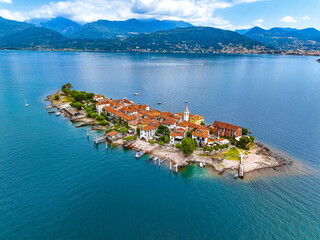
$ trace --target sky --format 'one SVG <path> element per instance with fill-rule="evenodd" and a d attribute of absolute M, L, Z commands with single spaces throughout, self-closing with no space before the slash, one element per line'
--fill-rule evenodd
<path fill-rule="evenodd" d="M 320 0 L 59 0 L 0 0 L 0 16 L 12 20 L 23 21 L 32 18 L 53 18 L 58 16 L 65 17 L 83 24 L 101 19 L 114 20 L 124 20 L 132 18 L 143 19 L 151 19 L 183 20 L 198 26 L 209 26 L 232 30 L 239 29 L 245 29 L 257 26 L 267 29 L 274 27 L 291 27 L 300 29 L 305 28 L 312 27 L 320 29 Z"/>

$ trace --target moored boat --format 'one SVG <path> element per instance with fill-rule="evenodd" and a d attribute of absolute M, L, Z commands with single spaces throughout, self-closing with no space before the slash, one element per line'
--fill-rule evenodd
<path fill-rule="evenodd" d="M 135 157 L 138 158 L 139 158 L 145 154 L 145 152 L 144 151 L 140 151 L 136 153 Z"/>
<path fill-rule="evenodd" d="M 55 113 L 55 111 L 53 110 L 48 111 L 49 114 Z"/>
<path fill-rule="evenodd" d="M 60 116 L 61 114 L 61 112 L 57 112 L 56 115 L 56 116 Z"/>
<path fill-rule="evenodd" d="M 203 168 L 203 164 L 204 163 L 200 162 L 200 168 Z"/>
<path fill-rule="evenodd" d="M 161 104 L 163 103 L 159 101 L 158 103 L 157 101 L 157 104 Z"/>
<path fill-rule="evenodd" d="M 149 158 L 149 160 L 152 160 L 154 156 L 152 155 L 150 155 Z"/>
<path fill-rule="evenodd" d="M 167 160 L 165 159 L 164 159 L 160 161 L 160 164 L 162 164 Z"/>

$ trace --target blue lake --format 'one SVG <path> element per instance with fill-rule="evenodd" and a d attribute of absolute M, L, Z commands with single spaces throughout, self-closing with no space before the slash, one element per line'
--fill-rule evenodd
<path fill-rule="evenodd" d="M 0 239 L 77 239 L 307 239 L 320 239 L 320 66 L 315 57 L 289 56 L 235 56 L 183 55 L 67 52 L 0 51 Z M 184 100 L 189 100 L 189 111 L 204 116 L 207 123 L 212 123 L 216 120 L 223 121 L 246 127 L 260 140 L 294 157 L 312 170 L 295 175 L 287 174 L 268 176 L 242 181 L 233 179 L 232 174 L 216 177 L 207 170 L 192 166 L 177 174 L 170 174 L 168 167 L 156 167 L 144 158 L 135 160 L 134 151 L 111 147 L 107 151 L 103 145 L 94 147 L 91 136 L 87 139 L 86 128 L 78 129 L 65 118 L 48 114 L 44 108 L 48 103 L 44 102 L 46 96 L 53 93 L 67 82 L 71 82 L 75 89 L 104 94 L 106 97 L 119 98 L 125 97 L 161 110 L 180 112 L 185 108 Z M 141 96 L 133 96 L 133 92 L 139 92 Z M 25 100 L 30 104 L 25 108 Z M 157 101 L 164 103 L 158 107 Z"/>

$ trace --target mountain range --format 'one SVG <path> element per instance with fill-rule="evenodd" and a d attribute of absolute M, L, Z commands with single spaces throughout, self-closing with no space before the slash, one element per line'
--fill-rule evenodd
<path fill-rule="evenodd" d="M 225 51 L 236 52 L 248 49 L 252 50 L 264 48 L 264 44 L 234 32 L 210 27 L 195 27 L 188 23 L 176 21 L 142 20 L 130 19 L 126 21 L 108 21 L 102 20 L 82 26 L 79 31 L 74 32 L 68 36 L 67 31 L 63 30 L 60 23 L 68 22 L 60 19 L 54 21 L 41 19 L 28 21 L 30 23 L 23 23 L 2 19 L 0 19 L 0 28 L 6 29 L 0 38 L 0 48 L 5 49 L 43 49 L 66 50 L 91 50 L 114 51 L 141 51 L 164 52 L 218 52 Z M 124 36 L 121 38 L 117 35 L 120 28 Z M 48 24 L 48 22 L 57 22 L 59 26 L 52 24 Z M 104 27 L 96 28 L 97 24 Z M 43 27 L 49 25 L 51 29 Z M 115 29 L 113 34 L 111 29 Z M 109 26 L 118 26 L 113 28 Z M 105 28 L 108 24 L 109 28 Z M 165 29 L 161 31 L 157 30 Z"/>
<path fill-rule="evenodd" d="M 281 50 L 320 50 L 320 31 L 314 28 L 309 28 L 300 30 L 293 28 L 272 28 L 268 30 L 259 27 L 255 27 L 247 30 L 237 30 L 238 33 L 243 33 L 243 35 L 255 40 L 259 41 L 271 47 Z"/>
<path fill-rule="evenodd" d="M 123 21 L 115 21 L 101 20 L 82 25 L 69 19 L 59 17 L 52 19 L 37 18 L 22 22 L 8 20 L 0 17 L 0 48 L 5 49 L 40 49 L 63 50 L 128 51 L 176 52 L 204 52 L 251 53 L 281 53 L 281 51 L 294 50 L 320 50 L 320 33 L 317 29 L 311 28 L 299 30 L 292 28 L 274 28 L 267 30 L 257 27 L 233 31 L 224 30 L 210 27 L 196 27 L 186 22 L 150 19 L 146 20 L 131 19 Z"/>
<path fill-rule="evenodd" d="M 122 38 L 143 33 L 151 33 L 156 31 L 167 30 L 177 28 L 181 28 L 192 27 L 193 25 L 189 23 L 182 21 L 159 20 L 153 19 L 147 19 L 143 20 L 135 19 L 130 19 L 123 21 L 118 21 L 100 20 L 93 22 L 85 24 L 83 26 L 69 19 L 61 17 L 56 17 L 58 18 L 50 19 L 36 18 L 25 21 L 37 27 L 41 27 L 51 29 L 56 31 L 70 38 L 79 39 L 105 39 Z"/>

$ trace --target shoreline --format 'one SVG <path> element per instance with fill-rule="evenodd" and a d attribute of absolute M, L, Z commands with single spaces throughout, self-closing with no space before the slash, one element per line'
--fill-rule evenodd
<path fill-rule="evenodd" d="M 292 165 L 294 162 L 291 157 L 276 150 L 261 142 L 255 143 L 250 151 L 241 150 L 235 147 L 230 147 L 225 150 L 218 150 L 213 153 L 204 152 L 203 150 L 198 148 L 194 153 L 188 156 L 184 156 L 181 151 L 169 145 L 160 146 L 160 145 L 156 143 L 152 144 L 139 139 L 128 141 L 124 141 L 121 139 L 111 144 L 126 148 L 130 146 L 137 150 L 142 150 L 146 152 L 150 155 L 156 156 L 162 159 L 166 159 L 165 165 L 170 165 L 170 171 L 176 171 L 185 169 L 190 164 L 206 164 L 219 175 L 224 175 L 230 171 L 239 171 L 240 161 L 243 163 L 243 174 L 248 175 L 254 175 L 259 172 L 273 171 L 276 173 L 282 172 L 276 168 L 282 168 L 288 165 Z M 80 123 L 75 127 L 91 126 L 91 131 L 98 130 L 105 131 L 107 128 L 97 124 L 95 119 L 87 118 L 84 110 L 77 110 L 69 106 L 69 104 L 63 100 L 65 95 L 61 90 L 56 93 L 48 96 L 45 101 L 48 101 L 52 104 L 45 109 L 57 108 L 61 112 L 73 123 Z M 231 160 L 223 157 L 224 153 L 232 148 L 236 148 L 241 155 L 241 160 Z M 58 102 L 53 99 L 56 94 L 62 96 Z M 76 114 L 80 114 L 77 116 L 73 116 Z"/>
<path fill-rule="evenodd" d="M 303 56 L 318 57 L 320 56 L 320 52 L 315 53 L 313 52 L 303 52 L 305 53 L 285 51 L 278 53 L 269 53 L 263 52 L 259 53 L 253 52 L 238 52 L 234 53 L 230 52 L 231 53 L 225 52 L 191 52 L 169 51 L 135 51 L 113 50 L 90 50 L 82 49 L 84 50 L 78 49 L 1 49 L 0 47 L 0 51 L 30 51 L 37 52 L 35 51 L 44 52 L 90 52 L 99 53 L 97 52 L 106 53 L 139 53 L 146 54 L 144 53 L 159 54 L 183 54 L 181 55 L 188 54 L 194 55 L 197 54 L 206 55 L 206 56 L 210 55 L 214 56 L 219 55 L 260 55 L 281 56 Z"/>

